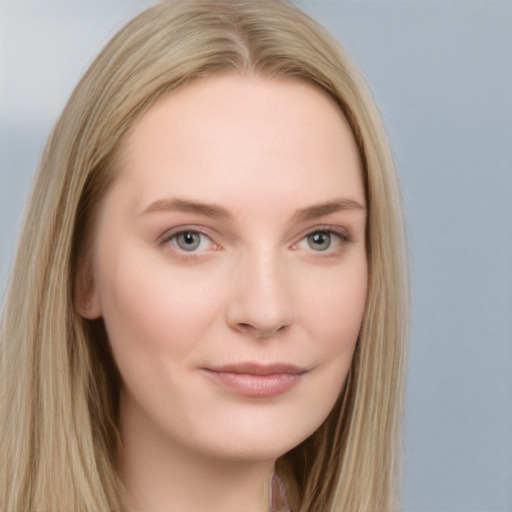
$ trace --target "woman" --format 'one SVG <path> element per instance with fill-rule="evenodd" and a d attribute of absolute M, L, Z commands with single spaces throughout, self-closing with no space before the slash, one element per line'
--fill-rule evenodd
<path fill-rule="evenodd" d="M 390 511 L 398 509 L 399 441 L 405 355 L 405 265 L 399 195 L 389 151 L 375 107 L 354 65 L 331 37 L 306 15 L 286 3 L 269 0 L 164 2 L 144 12 L 119 32 L 92 64 L 70 98 L 46 148 L 32 194 L 10 284 L 2 327 L 1 383 L 2 405 L 0 509 L 9 511 L 264 510 L 264 483 L 274 470 L 284 483 L 291 511 Z M 273 506 L 277 511 L 279 480 L 271 476 Z"/>

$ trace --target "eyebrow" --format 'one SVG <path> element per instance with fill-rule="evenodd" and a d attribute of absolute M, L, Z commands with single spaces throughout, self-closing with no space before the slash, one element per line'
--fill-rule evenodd
<path fill-rule="evenodd" d="M 338 199 L 336 200 L 330 201 L 298 210 L 293 216 L 293 220 L 301 222 L 313 220 L 324 216 L 342 211 L 357 211 L 366 212 L 366 207 L 362 204 L 354 200 L 348 199 Z"/>
<path fill-rule="evenodd" d="M 229 220 L 233 219 L 233 215 L 223 207 L 215 204 L 206 203 L 198 201 L 178 198 L 167 198 L 158 200 L 152 203 L 142 214 L 157 212 L 176 212 L 195 213 L 222 220 Z"/>
<path fill-rule="evenodd" d="M 179 198 L 166 198 L 155 201 L 143 211 L 142 215 L 154 212 L 177 212 L 194 213 L 220 220 L 233 220 L 234 216 L 226 209 L 220 205 L 198 201 Z M 303 222 L 312 220 L 341 211 L 359 211 L 366 212 L 366 207 L 362 204 L 356 201 L 349 199 L 338 199 L 300 209 L 293 215 L 292 220 L 298 222 Z"/>

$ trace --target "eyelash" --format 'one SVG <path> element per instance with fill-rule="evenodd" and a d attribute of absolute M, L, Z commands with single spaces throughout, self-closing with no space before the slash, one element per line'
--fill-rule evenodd
<path fill-rule="evenodd" d="M 173 243 L 181 235 L 185 235 L 187 234 L 199 236 L 204 240 L 205 238 L 209 240 L 212 244 L 218 245 L 214 243 L 210 236 L 203 232 L 199 230 L 193 228 L 187 229 L 180 228 L 179 230 L 167 232 L 158 239 L 158 244 L 162 246 L 168 244 L 173 246 L 173 248 L 177 253 L 186 257 L 197 257 L 199 251 L 194 250 L 188 251 L 184 249 L 177 246 L 177 242 Z M 198 243 L 201 244 L 202 240 Z"/>
<path fill-rule="evenodd" d="M 339 243 L 344 243 L 349 242 L 349 238 L 346 233 L 340 233 L 339 231 L 335 231 L 331 229 L 318 229 L 307 234 L 302 240 L 306 240 L 310 248 L 315 252 L 325 252 L 330 250 L 333 242 L 333 238 L 337 238 Z M 329 242 L 328 246 L 324 249 L 320 249 L 315 251 L 309 242 L 311 238 L 316 235 L 317 237 L 318 235 L 325 236 L 329 237 Z"/>
<path fill-rule="evenodd" d="M 291 248 L 296 250 L 301 243 L 307 243 L 312 252 L 322 254 L 329 255 L 336 251 L 336 247 L 332 248 L 333 238 L 337 239 L 337 242 L 343 245 L 352 241 L 352 239 L 348 231 L 338 227 L 326 226 L 318 226 L 303 235 L 297 243 L 292 244 Z M 197 247 L 190 251 L 188 251 L 178 246 L 176 241 L 179 236 L 189 234 L 199 236 L 204 240 L 204 238 L 208 239 L 210 243 L 215 245 L 217 251 L 219 247 L 212 239 L 209 235 L 200 230 L 193 228 L 179 228 L 181 229 L 167 232 L 158 239 L 158 245 L 172 245 L 174 250 L 181 256 L 189 258 L 198 257 L 201 251 L 196 251 Z M 322 235 L 330 237 L 330 243 L 324 250 L 316 250 L 308 243 L 308 239 L 315 235 Z M 200 239 L 199 245 L 203 242 Z"/>
<path fill-rule="evenodd" d="M 313 252 L 331 254 L 336 251 L 336 247 L 332 247 L 333 243 L 345 244 L 351 241 L 351 237 L 347 231 L 338 228 L 334 229 L 333 227 L 326 226 L 324 227 L 317 227 L 303 236 L 297 244 L 293 244 L 292 248 L 296 248 L 300 243 L 305 242 Z M 316 235 L 320 235 L 329 237 L 329 245 L 324 249 L 315 250 L 309 242 L 310 238 Z"/>

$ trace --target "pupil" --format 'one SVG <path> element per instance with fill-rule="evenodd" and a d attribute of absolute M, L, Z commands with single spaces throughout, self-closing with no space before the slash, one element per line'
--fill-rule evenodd
<path fill-rule="evenodd" d="M 195 250 L 199 246 L 200 242 L 200 237 L 197 233 L 191 232 L 184 232 L 178 236 L 177 241 L 178 246 L 183 250 L 190 251 Z"/>
<path fill-rule="evenodd" d="M 317 250 L 324 250 L 328 249 L 331 243 L 331 239 L 329 233 L 321 232 L 317 232 L 309 236 L 309 244 L 312 249 Z"/>

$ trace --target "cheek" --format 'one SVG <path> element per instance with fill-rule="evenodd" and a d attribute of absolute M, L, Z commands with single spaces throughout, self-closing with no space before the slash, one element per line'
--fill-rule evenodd
<path fill-rule="evenodd" d="M 326 418 L 338 398 L 349 371 L 361 326 L 366 304 L 367 292 L 367 272 L 366 259 L 362 257 L 349 267 L 342 268 L 337 272 L 332 272 L 324 279 L 317 275 L 315 280 L 304 287 L 302 325 L 307 331 L 313 352 L 318 363 L 317 371 L 311 373 L 309 381 L 310 416 L 318 422 L 312 426 L 316 428 Z"/>
<path fill-rule="evenodd" d="M 207 282 L 199 280 L 192 283 L 167 268 L 143 261 L 134 254 L 111 265 L 100 274 L 100 297 L 102 313 L 113 350 L 118 358 L 129 357 L 137 357 L 141 359 L 167 354 L 172 356 L 172 360 L 183 358 L 190 352 L 201 337 L 201 332 L 210 321 L 215 314 L 215 303 Z"/>
<path fill-rule="evenodd" d="M 342 268 L 337 272 L 311 283 L 304 288 L 305 296 L 303 301 L 305 322 L 311 338 L 317 340 L 322 350 L 330 353 L 334 356 L 338 353 L 353 349 L 359 333 L 366 305 L 367 291 L 367 268 L 365 259 L 361 258 L 353 265 Z"/>

